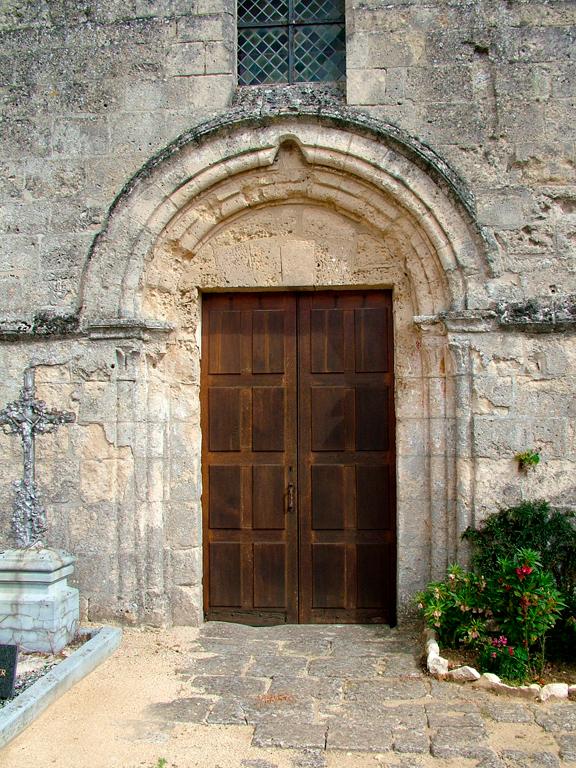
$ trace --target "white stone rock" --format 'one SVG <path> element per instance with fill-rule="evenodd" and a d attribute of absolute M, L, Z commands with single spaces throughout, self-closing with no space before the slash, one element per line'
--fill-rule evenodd
<path fill-rule="evenodd" d="M 440 656 L 440 649 L 438 643 L 434 640 L 429 640 L 426 646 L 427 651 L 427 655 Z"/>
<path fill-rule="evenodd" d="M 527 686 L 519 686 L 517 689 L 518 693 L 517 695 L 522 698 L 531 699 L 535 700 L 539 698 L 540 694 L 541 688 L 538 684 L 534 683 Z"/>
<path fill-rule="evenodd" d="M 435 654 L 429 654 L 427 660 L 427 666 L 429 673 L 435 675 L 440 675 L 445 676 L 448 672 L 448 661 L 440 656 Z"/>
<path fill-rule="evenodd" d="M 569 686 L 565 683 L 553 683 L 542 686 L 539 697 L 540 701 L 544 702 L 552 698 L 561 699 L 567 699 L 569 694 Z"/>
<path fill-rule="evenodd" d="M 529 686 L 516 686 L 510 685 L 500 682 L 501 683 L 494 684 L 491 690 L 495 693 L 512 697 L 533 700 L 539 699 L 540 691 L 540 686 L 533 684 Z"/>
<path fill-rule="evenodd" d="M 568 688 L 568 698 L 572 700 L 576 700 L 576 685 L 570 685 Z"/>
<path fill-rule="evenodd" d="M 474 681 L 479 679 L 481 676 L 477 670 L 469 666 L 462 666 L 449 671 L 447 675 L 448 679 L 460 682 Z"/>
<path fill-rule="evenodd" d="M 474 687 L 488 690 L 492 690 L 501 683 L 500 678 L 496 675 L 492 673 L 484 673 L 473 683 Z"/>

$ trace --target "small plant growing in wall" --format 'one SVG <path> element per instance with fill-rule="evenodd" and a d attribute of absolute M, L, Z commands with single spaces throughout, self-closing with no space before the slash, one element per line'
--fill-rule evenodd
<path fill-rule="evenodd" d="M 530 449 L 516 454 L 515 455 L 515 459 L 518 463 L 520 471 L 525 472 L 536 467 L 540 463 L 541 457 L 540 452 L 536 449 Z"/>

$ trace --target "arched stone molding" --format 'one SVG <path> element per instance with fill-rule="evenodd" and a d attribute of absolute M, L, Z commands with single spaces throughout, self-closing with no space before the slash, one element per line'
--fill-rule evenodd
<path fill-rule="evenodd" d="M 147 615 L 169 614 L 176 623 L 194 623 L 201 618 L 201 437 L 199 407 L 199 327 L 202 290 L 257 290 L 386 287 L 394 291 L 397 438 L 399 603 L 404 605 L 431 575 L 438 576 L 459 550 L 459 535 L 471 519 L 469 422 L 463 410 L 467 373 L 458 344 L 452 351 L 443 315 L 488 305 L 484 287 L 490 271 L 481 237 L 468 210 L 448 181 L 393 137 L 377 136 L 360 128 L 309 117 L 278 117 L 257 129 L 242 125 L 182 143 L 146 172 L 116 204 L 106 228 L 96 242 L 83 285 L 83 327 L 122 323 L 157 329 L 164 325 L 173 328 L 164 356 L 154 368 L 143 355 L 141 375 L 148 385 L 135 422 L 147 432 L 134 457 L 144 550 L 147 554 Z"/>
<path fill-rule="evenodd" d="M 226 178 L 247 170 L 271 166 L 282 143 L 290 139 L 297 143 L 308 163 L 345 175 L 347 184 L 353 178 L 371 185 L 391 201 L 397 215 L 402 212 L 396 223 L 398 231 L 415 238 L 414 248 L 426 264 L 432 248 L 439 278 L 448 283 L 450 295 L 444 309 L 462 310 L 486 305 L 485 283 L 490 271 L 486 245 L 474 220 L 471 202 L 453 173 L 431 151 L 411 140 L 394 127 L 347 115 L 294 116 L 278 114 L 258 123 L 232 115 L 222 125 L 201 127 L 183 136 L 141 170 L 125 188 L 113 205 L 104 230 L 95 240 L 88 265 L 83 276 L 81 313 L 84 323 L 105 317 L 133 317 L 139 314 L 140 283 L 146 259 L 163 229 L 196 196 Z"/>

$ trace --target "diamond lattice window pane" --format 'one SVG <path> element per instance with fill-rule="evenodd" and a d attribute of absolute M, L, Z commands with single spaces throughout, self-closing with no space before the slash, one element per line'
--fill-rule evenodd
<path fill-rule="evenodd" d="M 288 82 L 288 34 L 286 28 L 254 29 L 239 30 L 238 37 L 238 79 L 240 85 L 251 85 L 267 83 L 277 83 Z"/>
<path fill-rule="evenodd" d="M 238 0 L 238 22 L 240 26 L 248 26 L 252 24 L 267 24 L 288 23 L 288 2 L 284 0 Z"/>
<path fill-rule="evenodd" d="M 334 21 L 343 20 L 344 16 L 344 0 L 295 0 L 294 5 L 294 18 L 296 21 L 317 22 Z"/>
<path fill-rule="evenodd" d="M 343 24 L 325 24 L 296 27 L 294 31 L 294 82 L 338 81 L 345 78 L 345 33 Z"/>

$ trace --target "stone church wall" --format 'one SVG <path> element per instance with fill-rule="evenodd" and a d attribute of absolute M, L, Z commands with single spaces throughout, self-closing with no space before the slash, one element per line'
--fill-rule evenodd
<path fill-rule="evenodd" d="M 575 3 L 490 0 L 479 2 L 347 2 L 347 77 L 345 89 L 301 88 L 236 92 L 235 4 L 229 0 L 110 0 L 90 2 L 5 0 L 0 10 L 3 113 L 0 163 L 0 406 L 17 396 L 25 366 L 36 366 L 38 392 L 50 405 L 77 412 L 77 424 L 38 439 L 38 477 L 48 509 L 51 541 L 76 553 L 85 617 L 197 623 L 201 618 L 201 522 L 186 487 L 197 482 L 198 466 L 178 466 L 179 441 L 186 439 L 187 413 L 165 412 L 183 384 L 197 384 L 197 369 L 171 377 L 166 371 L 166 333 L 121 327 L 111 331 L 87 330 L 79 320 L 93 240 L 105 226 L 113 202 L 144 163 L 186 131 L 210 120 L 223 120 L 232 107 L 255 119 L 277 108 L 293 115 L 302 106 L 342 105 L 401 129 L 451 166 L 485 239 L 486 274 L 482 283 L 463 298 L 464 320 L 446 322 L 456 369 L 465 356 L 467 376 L 447 384 L 461 384 L 459 435 L 444 432 L 437 449 L 448 454 L 459 439 L 470 447 L 459 472 L 472 499 L 471 519 L 479 519 L 498 505 L 542 496 L 561 506 L 575 507 L 576 318 L 575 23 Z M 19 477 L 20 447 L 16 438 L 0 436 L 0 545 L 8 545 L 12 481 Z M 519 474 L 513 454 L 534 446 L 542 449 L 542 466 L 527 476 Z M 445 563 L 448 551 L 437 561 L 420 553 L 408 591 Z M 402 436 L 416 467 L 431 457 L 418 455 L 425 424 Z M 429 542 L 436 536 L 433 520 L 416 518 L 410 525 L 425 529 Z M 325 283 L 338 285 L 340 272 L 327 261 Z M 446 498 L 445 487 L 427 487 L 426 494 Z"/>

